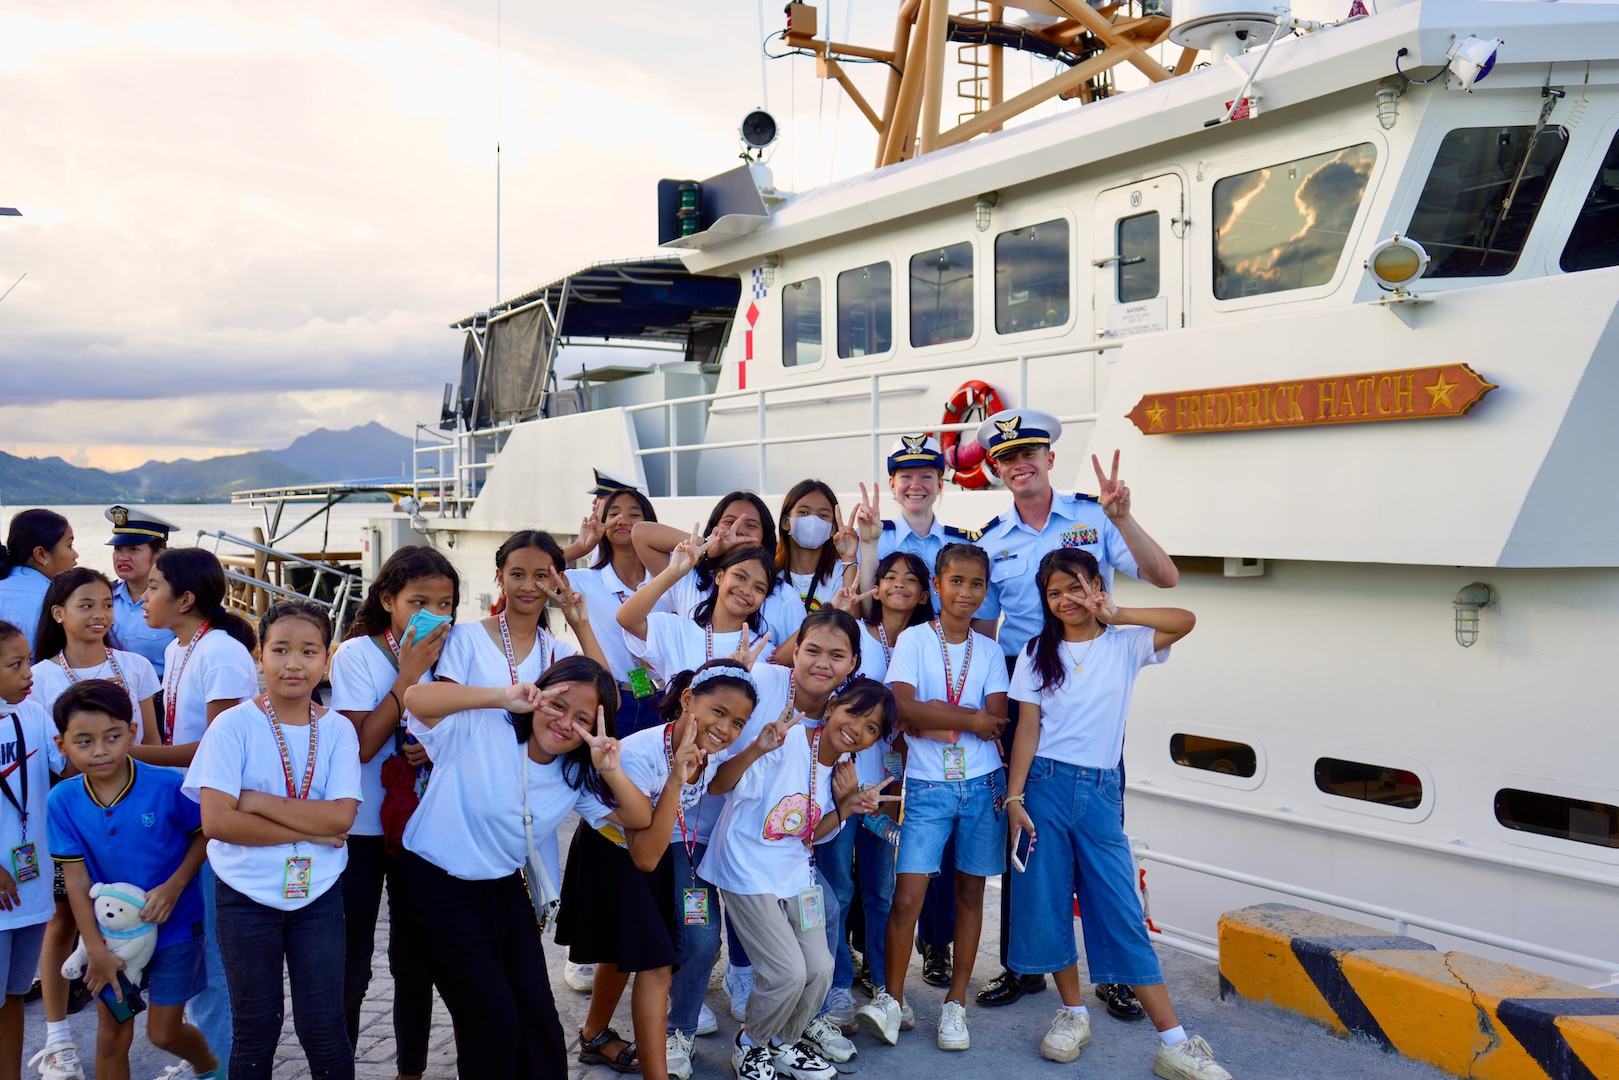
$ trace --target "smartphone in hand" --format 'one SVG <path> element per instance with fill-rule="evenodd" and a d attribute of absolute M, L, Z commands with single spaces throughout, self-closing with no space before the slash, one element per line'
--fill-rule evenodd
<path fill-rule="evenodd" d="M 1014 868 L 1019 872 L 1026 871 L 1028 861 L 1033 848 L 1034 838 L 1032 833 L 1020 829 L 1017 835 L 1017 842 L 1011 854 L 1011 861 Z"/>

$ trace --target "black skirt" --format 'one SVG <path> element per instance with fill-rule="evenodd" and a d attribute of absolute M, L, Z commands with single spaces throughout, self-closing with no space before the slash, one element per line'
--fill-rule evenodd
<path fill-rule="evenodd" d="M 556 934 L 557 943 L 568 947 L 569 960 L 580 964 L 611 963 L 624 973 L 676 965 L 673 857 L 667 847 L 653 872 L 639 871 L 628 852 L 581 821 L 569 850 L 563 878 Z"/>

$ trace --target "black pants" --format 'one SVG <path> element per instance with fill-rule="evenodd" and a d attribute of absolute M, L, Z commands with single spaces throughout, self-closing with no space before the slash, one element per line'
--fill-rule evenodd
<path fill-rule="evenodd" d="M 458 1073 L 462 1077 L 561 1078 L 568 1075 L 567 1049 L 548 978 L 540 933 L 528 892 L 517 872 L 501 879 L 468 881 L 456 878 L 408 850 L 401 856 L 391 896 L 391 911 L 397 931 L 405 930 L 405 945 L 425 955 L 430 974 L 451 1015 L 457 1033 Z"/>
<path fill-rule="evenodd" d="M 393 985 L 392 1013 L 397 1072 L 402 1075 L 421 1075 L 426 1069 L 432 1010 L 432 983 L 421 948 L 406 947 L 405 935 L 392 914 L 400 909 L 392 893 L 399 857 L 386 855 L 382 836 L 350 836 L 347 846 L 350 858 L 341 880 L 346 930 L 344 997 L 349 1039 L 358 1048 L 361 1008 L 371 981 L 376 929 L 385 880 L 389 887 L 390 926 L 388 962 Z"/>

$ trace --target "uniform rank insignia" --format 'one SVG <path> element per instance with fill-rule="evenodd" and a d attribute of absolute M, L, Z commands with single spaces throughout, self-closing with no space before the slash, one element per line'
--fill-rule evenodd
<path fill-rule="evenodd" d="M 1098 544 L 1098 534 L 1096 529 L 1088 527 L 1082 527 L 1066 531 L 1062 536 L 1062 546 L 1066 549 Z"/>

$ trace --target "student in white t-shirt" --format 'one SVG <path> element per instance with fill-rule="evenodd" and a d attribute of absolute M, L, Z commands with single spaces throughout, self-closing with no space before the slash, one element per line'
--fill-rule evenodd
<path fill-rule="evenodd" d="M 1130 985 L 1161 1036 L 1154 1067 L 1158 1076 L 1230 1080 L 1201 1037 L 1188 1037 L 1175 1014 L 1145 924 L 1130 847 L 1122 827 L 1122 748 L 1133 685 L 1140 668 L 1167 661 L 1170 647 L 1193 630 L 1193 613 L 1175 608 L 1119 608 L 1110 597 L 1095 557 L 1080 549 L 1057 549 L 1043 556 L 1034 579 L 1044 603 L 1042 631 L 1018 655 L 1011 688 L 1021 710 L 1008 778 L 1008 825 L 1014 848 L 1024 832 L 1030 840 L 1024 871 L 1009 875 L 1014 931 L 1008 946 L 1008 964 L 1019 973 L 1052 973 L 1064 1004 L 1039 1047 L 1043 1058 L 1071 1063 L 1091 1036 L 1067 898 L 1077 895 L 1082 911 L 1089 981 Z"/>
<path fill-rule="evenodd" d="M 131 747 L 131 756 L 145 763 L 183 768 L 188 767 L 207 728 L 218 715 L 259 693 L 259 672 L 252 654 L 259 641 L 249 622 L 222 607 L 228 581 L 216 555 L 199 547 L 168 548 L 158 555 L 143 595 L 146 621 L 153 628 L 169 630 L 176 638 L 166 646 L 160 724 L 163 744 Z M 227 981 L 216 934 L 215 875 L 212 863 L 205 863 L 197 877 L 204 898 L 205 952 L 209 987 L 188 1002 L 188 1012 L 222 1062 L 231 1059 L 233 1028 Z"/>
<path fill-rule="evenodd" d="M 53 774 L 64 770 L 64 759 L 54 740 L 55 722 L 31 695 L 30 643 L 19 627 L 0 619 L 0 760 L 9 767 L 0 780 L 0 852 L 10 852 L 10 858 L 0 857 L 0 974 L 5 1003 L 0 1006 L 0 1069 L 16 1077 L 23 1066 L 24 996 L 29 991 L 38 966 L 46 925 L 53 913 L 52 881 L 54 869 L 46 838 L 47 799 Z"/>
<path fill-rule="evenodd" d="M 459 576 L 444 554 L 427 546 L 405 546 L 390 555 L 374 579 L 343 641 L 332 657 L 330 707 L 353 722 L 358 737 L 363 798 L 348 838 L 348 864 L 342 877 L 346 941 L 344 1000 L 349 1039 L 357 1042 L 361 1007 L 371 980 L 376 927 L 384 886 L 394 895 L 404 829 L 419 794 L 418 767 L 427 757 L 417 742 L 406 740 L 403 694 L 412 684 L 431 680 L 459 601 Z M 432 985 L 418 944 L 404 939 L 391 921 L 388 951 L 397 1075 L 418 1078 L 426 1068 L 432 1006 Z"/>
<path fill-rule="evenodd" d="M 830 838 L 848 816 L 875 811 L 896 797 L 883 795 L 881 787 L 861 791 L 850 756 L 876 743 L 890 731 L 898 714 L 890 691 L 872 680 L 854 679 L 829 702 L 823 724 L 805 727 L 790 704 L 777 719 L 765 724 L 754 742 L 721 765 L 709 790 L 727 796 L 725 810 L 699 871 L 718 886 L 736 929 L 753 959 L 754 977 L 743 1026 L 733 1047 L 733 1067 L 739 1080 L 773 1080 L 779 1074 L 799 1080 L 833 1080 L 837 1072 L 805 1034 L 831 986 L 833 963 L 826 932 L 827 900 L 815 873 L 816 842 Z"/>
<path fill-rule="evenodd" d="M 830 603 L 839 587 L 854 584 L 858 568 L 857 558 L 860 539 L 852 526 L 844 526 L 835 492 L 821 480 L 806 479 L 793 486 L 784 497 L 780 518 L 782 529 L 776 553 L 777 568 L 782 580 L 792 586 L 800 610 L 796 614 L 798 619 Z"/>
<path fill-rule="evenodd" d="M 228 1073 L 237 1080 L 271 1080 L 283 1019 L 283 984 L 289 971 L 295 1027 L 312 1074 L 342 1079 L 354 1076 L 354 1054 L 345 1027 L 343 1003 L 344 912 L 340 879 L 348 858 L 344 843 L 362 796 L 356 730 L 345 717 L 314 705 L 313 696 L 326 671 L 332 629 L 324 610 L 307 600 L 284 600 L 272 605 L 261 619 L 260 645 L 266 693 L 219 714 L 203 736 L 181 790 L 199 803 L 215 884 L 217 931 L 231 1001 L 234 1035 Z"/>
<path fill-rule="evenodd" d="M 621 829 L 645 829 L 652 823 L 652 804 L 620 767 L 620 743 L 610 734 L 617 693 L 610 672 L 586 657 L 568 657 L 554 664 L 537 682 L 495 687 L 463 686 L 441 680 L 411 686 L 404 695 L 413 730 L 435 762 L 433 778 L 406 831 L 394 916 L 409 939 L 423 944 L 430 972 L 457 1028 L 458 1074 L 468 1077 L 563 1076 L 567 1074 L 567 1048 L 548 981 L 539 927 L 521 872 L 530 851 L 574 812 L 597 826 L 610 821 Z M 535 886 L 554 897 L 549 872 Z"/>
<path fill-rule="evenodd" d="M 1003 873 L 1006 864 L 1004 797 L 1005 777 L 996 740 L 1006 722 L 1008 675 L 996 642 L 971 630 L 971 622 L 988 586 L 989 560 L 984 550 L 969 544 L 948 544 L 938 555 L 934 583 L 942 602 L 937 620 L 905 630 L 896 643 L 888 672 L 908 738 L 905 789 L 905 815 L 896 862 L 896 885 L 886 938 L 886 988 L 857 1013 L 860 1024 L 891 1045 L 896 1042 L 903 1010 L 906 964 L 930 875 L 939 872 L 944 845 L 954 838 L 956 910 L 955 967 L 939 1022 L 937 1042 L 942 1050 L 965 1050 L 970 1046 L 964 1005 L 981 931 L 985 878 Z"/>

